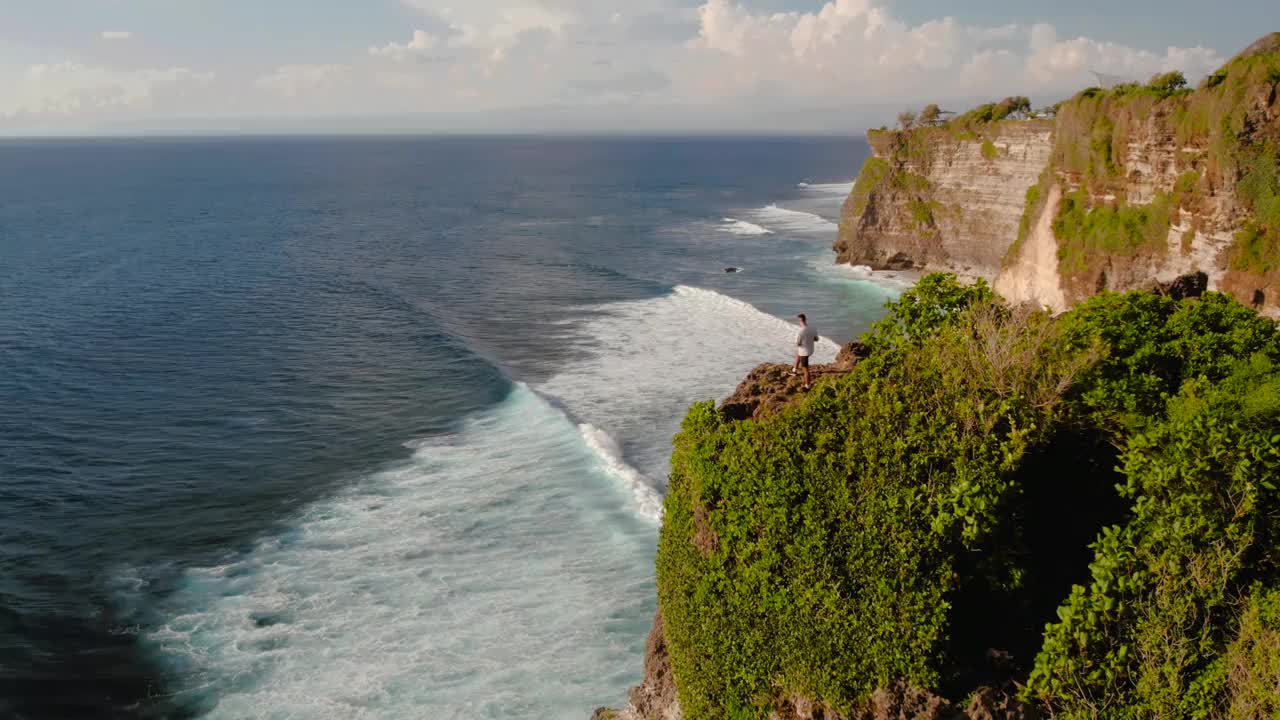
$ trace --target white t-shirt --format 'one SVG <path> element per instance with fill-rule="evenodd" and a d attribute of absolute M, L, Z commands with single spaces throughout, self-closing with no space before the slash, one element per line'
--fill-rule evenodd
<path fill-rule="evenodd" d="M 797 337 L 797 355 L 803 357 L 808 357 L 813 354 L 816 340 L 818 339 L 818 335 L 812 326 L 803 326 Z"/>

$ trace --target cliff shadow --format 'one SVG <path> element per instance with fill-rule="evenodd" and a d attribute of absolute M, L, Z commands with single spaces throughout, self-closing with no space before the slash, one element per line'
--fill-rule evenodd
<path fill-rule="evenodd" d="M 1062 428 L 1046 443 L 1028 452 L 1015 476 L 1022 491 L 1011 503 L 1010 519 L 984 549 L 956 568 L 965 582 L 952 597 L 953 621 L 947 655 L 951 671 L 944 676 L 942 689 L 948 698 L 959 699 L 981 686 L 1002 687 L 1025 679 L 1042 644 L 1045 625 L 1057 621 L 1056 612 L 1075 584 L 1088 585 L 1094 552 L 1090 547 L 1104 527 L 1123 523 L 1129 507 L 1115 490 L 1124 477 L 1116 470 L 1119 452 L 1105 433 L 1093 428 Z M 991 582 L 1009 562 L 1023 572 L 1020 581 L 1012 586 Z"/>

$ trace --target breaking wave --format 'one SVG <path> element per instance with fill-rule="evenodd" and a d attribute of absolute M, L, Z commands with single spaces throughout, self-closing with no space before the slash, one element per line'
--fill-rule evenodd
<path fill-rule="evenodd" d="M 773 232 L 756 224 L 732 218 L 724 218 L 721 224 L 718 228 L 720 231 L 736 235 L 751 236 L 772 234 Z"/>

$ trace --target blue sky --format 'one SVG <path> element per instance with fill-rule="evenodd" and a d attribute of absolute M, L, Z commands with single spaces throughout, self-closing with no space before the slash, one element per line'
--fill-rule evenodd
<path fill-rule="evenodd" d="M 1020 2 L 910 0 L 263 0 L 0 0 L 0 87 L 15 89 L 0 95 L 0 133 L 145 132 L 152 130 L 544 130 L 855 131 L 890 119 L 897 108 L 932 100 L 955 104 L 1019 93 L 1049 102 L 1087 84 L 1091 68 L 1140 79 L 1169 68 L 1201 76 L 1279 22 L 1271 1 L 1233 0 L 1224 12 L 1223 3 L 1024 0 Z"/>

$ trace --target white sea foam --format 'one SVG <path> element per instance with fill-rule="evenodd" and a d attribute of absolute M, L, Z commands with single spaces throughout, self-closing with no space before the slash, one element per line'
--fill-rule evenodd
<path fill-rule="evenodd" d="M 801 182 L 796 187 L 803 189 L 808 193 L 840 196 L 847 195 L 853 190 L 854 182 L 834 183 L 809 183 Z"/>
<path fill-rule="evenodd" d="M 918 278 L 917 274 L 909 272 L 887 271 L 876 271 L 868 266 L 833 263 L 828 256 L 811 261 L 811 265 L 819 276 L 834 280 L 853 281 L 876 286 L 890 292 L 894 295 L 913 286 Z"/>
<path fill-rule="evenodd" d="M 353 484 L 349 490 L 304 509 L 282 533 L 219 565 L 191 571 L 166 608 L 169 619 L 146 639 L 189 683 L 177 696 L 203 706 L 208 718 L 494 718 L 505 717 L 580 718 L 594 707 L 623 696 L 639 670 L 645 622 L 652 609 L 652 526 L 625 510 L 613 477 L 626 469 L 605 444 L 599 456 L 584 445 L 579 429 L 549 403 L 521 385 L 500 406 L 473 419 L 457 435 L 418 441 L 409 460 Z"/>
<path fill-rule="evenodd" d="M 802 233 L 827 233 L 836 231 L 839 227 L 834 223 L 816 214 L 779 207 L 776 203 L 751 211 L 751 218 L 763 226 L 779 232 Z"/>
<path fill-rule="evenodd" d="M 637 511 L 646 517 L 656 520 L 661 519 L 662 509 L 662 497 L 655 488 L 653 481 L 623 460 L 623 453 L 617 441 L 606 432 L 588 423 L 583 423 L 578 426 L 586 444 L 597 454 L 608 471 L 623 482 L 633 495 Z"/>
<path fill-rule="evenodd" d="M 797 327 L 714 291 L 682 286 L 663 297 L 596 306 L 565 340 L 579 345 L 579 361 L 534 388 L 517 386 L 502 404 L 471 419 L 455 434 L 409 442 L 412 456 L 300 511 L 281 532 L 215 566 L 193 569 L 160 611 L 166 618 L 145 640 L 185 681 L 177 696 L 203 708 L 207 718 L 581 718 L 595 706 L 617 701 L 638 678 L 646 622 L 651 615 L 653 531 L 673 433 L 691 401 L 724 397 L 758 361 L 790 359 Z M 832 360 L 838 347 L 823 339 L 816 350 L 819 362 Z"/>
<path fill-rule="evenodd" d="M 749 369 L 764 361 L 791 362 L 797 326 L 763 312 L 745 302 L 705 289 L 681 286 L 665 297 L 603 305 L 584 324 L 579 339 L 585 360 L 535 388 L 558 399 L 576 418 L 621 440 L 620 449 L 627 462 L 652 481 L 666 478 L 669 469 L 670 441 L 689 405 L 695 401 L 719 399 L 729 394 Z M 836 343 L 823 339 L 817 348 L 816 361 L 829 362 L 839 350 Z"/>
<path fill-rule="evenodd" d="M 771 234 L 773 232 L 756 224 L 733 218 L 724 218 L 719 228 L 719 231 L 737 235 L 750 236 Z"/>

